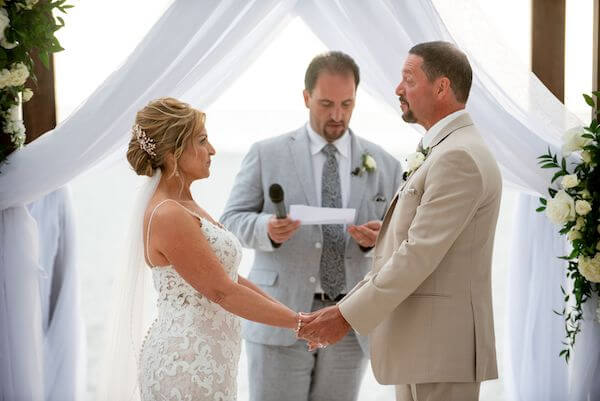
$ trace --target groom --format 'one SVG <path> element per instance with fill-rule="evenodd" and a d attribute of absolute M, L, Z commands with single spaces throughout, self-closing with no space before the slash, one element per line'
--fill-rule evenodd
<path fill-rule="evenodd" d="M 268 294 L 297 311 L 312 311 L 336 304 L 368 272 L 371 262 L 370 249 L 374 244 L 385 211 L 402 179 L 401 164 L 380 147 L 357 136 L 349 127 L 359 80 L 359 68 L 350 56 L 336 51 L 315 56 L 306 70 L 304 100 L 309 112 L 309 121 L 295 131 L 254 144 L 243 162 L 221 219 L 222 223 L 239 238 L 243 245 L 255 249 L 255 259 L 248 277 Z M 243 325 L 249 368 L 250 401 L 356 401 L 366 362 L 366 338 L 359 338 L 352 332 L 336 345 L 313 353 L 308 352 L 305 342 L 297 339 L 291 331 L 245 321 Z M 301 225 L 289 218 L 275 219 L 274 206 L 269 197 L 269 187 L 275 182 L 283 187 L 286 208 L 293 204 L 356 209 L 356 225 L 350 225 L 345 230 L 343 225 Z M 364 162 L 374 160 L 376 165 Z"/>
<path fill-rule="evenodd" d="M 332 344 L 342 339 L 351 327 L 360 334 L 370 336 L 372 369 L 381 384 L 395 384 L 397 401 L 477 401 L 481 381 L 497 378 L 491 287 L 491 266 L 494 237 L 502 190 L 500 172 L 492 154 L 483 141 L 465 108 L 472 80 L 472 71 L 466 56 L 451 44 L 444 42 L 429 42 L 416 45 L 410 50 L 402 71 L 402 80 L 396 89 L 405 122 L 421 124 L 426 130 L 420 149 L 425 158 L 421 166 L 408 172 L 406 181 L 395 196 L 385 216 L 374 250 L 374 263 L 370 272 L 343 300 L 308 317 L 300 335 L 314 343 Z"/>

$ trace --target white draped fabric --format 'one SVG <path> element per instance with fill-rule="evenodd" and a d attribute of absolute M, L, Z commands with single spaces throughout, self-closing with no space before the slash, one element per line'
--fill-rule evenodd
<path fill-rule="evenodd" d="M 77 244 L 74 218 L 70 194 L 67 188 L 59 188 L 27 206 L 29 211 L 36 221 L 39 239 L 39 264 L 43 271 L 39 276 L 40 280 L 41 323 L 44 336 L 43 344 L 44 354 L 44 384 L 45 400 L 54 401 L 73 401 L 82 399 L 84 393 L 85 373 L 85 346 L 83 321 L 79 305 L 79 288 L 76 251 Z"/>
<path fill-rule="evenodd" d="M 182 98 L 204 109 L 259 55 L 269 41 L 297 13 L 329 48 L 347 51 L 360 65 L 365 89 L 397 110 L 394 89 L 400 79 L 401 66 L 409 48 L 417 42 L 439 39 L 454 41 L 467 53 L 473 65 L 475 77 L 468 109 L 498 159 L 505 183 L 526 193 L 520 201 L 510 270 L 511 294 L 508 298 L 507 373 L 508 392 L 513 400 L 553 399 L 547 394 L 565 394 L 568 390 L 567 371 L 557 352 L 563 336 L 562 319 L 551 312 L 560 308 L 562 297 L 559 287 L 565 278 L 560 263 L 552 257 L 563 250 L 564 240 L 555 236 L 556 229 L 534 211 L 534 196 L 545 195 L 549 174 L 537 168 L 536 157 L 549 148 L 557 150 L 561 132 L 578 122 L 525 67 L 519 66 L 489 29 L 482 15 L 470 1 L 433 3 L 427 0 L 320 1 L 316 0 L 256 1 L 206 1 L 180 0 L 173 3 L 119 70 L 115 72 L 63 123 L 53 131 L 11 156 L 0 177 L 1 238 L 0 295 L 3 301 L 0 311 L 0 372 L 0 398 L 9 394 L 31 394 L 30 399 L 41 399 L 41 343 L 40 300 L 30 289 L 37 288 L 40 272 L 37 255 L 29 257 L 37 242 L 36 227 L 23 205 L 63 185 L 118 149 L 129 138 L 127 133 L 136 111 L 153 98 L 168 95 Z M 583 366 L 598 369 L 599 343 L 586 339 L 584 351 L 575 354 L 573 369 Z M 571 391 L 571 399 L 579 401 L 597 389 L 593 380 L 577 379 L 577 391 Z M 16 337 L 24 325 L 35 326 L 24 336 Z M 19 353 L 4 353 L 10 345 L 18 347 Z"/>

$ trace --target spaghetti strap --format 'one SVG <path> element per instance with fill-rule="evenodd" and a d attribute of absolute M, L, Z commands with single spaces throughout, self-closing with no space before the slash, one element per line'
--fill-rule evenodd
<path fill-rule="evenodd" d="M 152 211 L 148 223 L 146 237 L 146 241 L 145 252 L 146 258 L 149 263 L 150 267 L 155 267 L 150 258 L 149 251 L 149 247 L 150 229 L 152 220 L 155 213 L 158 208 L 163 204 L 169 201 L 171 201 L 175 203 L 191 214 L 198 219 L 202 220 L 202 217 L 196 213 L 182 205 L 178 202 L 172 199 L 165 199 L 157 204 Z M 199 223 L 202 224 L 202 221 Z"/>

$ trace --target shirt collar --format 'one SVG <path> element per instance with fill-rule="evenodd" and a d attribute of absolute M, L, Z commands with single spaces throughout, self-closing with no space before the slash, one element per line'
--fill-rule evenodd
<path fill-rule="evenodd" d="M 467 113 L 466 109 L 461 109 L 446 116 L 433 125 L 425 134 L 422 141 L 423 145 L 423 150 L 429 147 L 433 140 L 442 130 L 446 126 L 451 122 L 457 118 Z"/>
<path fill-rule="evenodd" d="M 325 139 L 314 131 L 308 121 L 306 125 L 306 130 L 309 138 L 310 144 L 310 149 L 311 155 L 314 155 L 322 151 L 322 150 L 328 143 Z M 351 139 L 347 129 L 341 137 L 332 143 L 340 154 L 341 155 L 346 158 L 350 158 L 351 148 Z"/>

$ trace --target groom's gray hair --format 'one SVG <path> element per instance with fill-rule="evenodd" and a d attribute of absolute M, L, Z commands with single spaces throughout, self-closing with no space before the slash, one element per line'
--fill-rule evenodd
<path fill-rule="evenodd" d="M 318 55 L 313 58 L 306 71 L 305 76 L 305 89 L 310 93 L 312 93 L 319 75 L 323 70 L 333 73 L 343 74 L 350 73 L 354 76 L 355 88 L 357 88 L 360 80 L 360 74 L 358 66 L 352 57 L 340 51 L 330 51 Z"/>
<path fill-rule="evenodd" d="M 420 56 L 423 60 L 422 68 L 430 82 L 442 76 L 446 77 L 450 80 L 450 84 L 457 100 L 461 103 L 466 103 L 468 98 L 472 82 L 472 70 L 469 61 L 464 53 L 451 43 L 442 41 L 434 41 L 417 44 L 409 50 L 409 54 Z"/>

